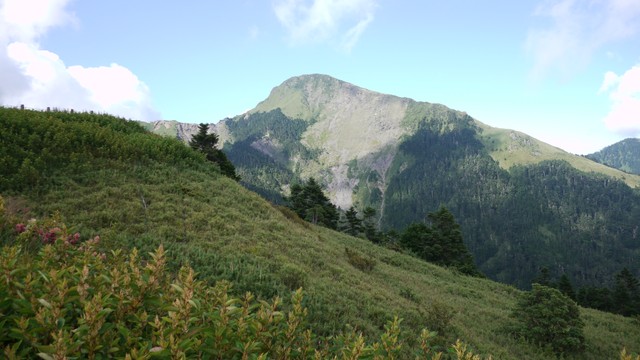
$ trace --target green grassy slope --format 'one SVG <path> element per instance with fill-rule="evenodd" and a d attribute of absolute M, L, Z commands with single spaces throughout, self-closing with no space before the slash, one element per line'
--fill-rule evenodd
<path fill-rule="evenodd" d="M 286 294 L 301 285 L 306 289 L 311 326 L 322 334 L 336 333 L 348 324 L 370 335 L 380 335 L 384 324 L 396 314 L 404 318 L 403 331 L 408 338 L 416 338 L 420 328 L 431 326 L 429 313 L 435 303 L 445 304 L 455 312 L 447 339 L 461 338 L 481 353 L 491 354 L 498 359 L 548 359 L 549 355 L 516 339 L 507 337 L 502 329 L 510 323 L 509 314 L 520 292 L 514 288 L 487 280 L 465 277 L 406 255 L 373 245 L 366 241 L 290 219 L 260 197 L 219 174 L 217 170 L 178 141 L 147 134 L 121 119 L 80 114 L 25 112 L 0 108 L 0 176 L 0 193 L 6 200 L 5 206 L 20 217 L 43 216 L 57 211 L 86 238 L 100 234 L 106 247 L 139 247 L 144 254 L 163 242 L 174 266 L 189 262 L 202 278 L 212 282 L 221 279 L 232 280 L 237 292 L 251 291 L 264 298 Z M 585 309 L 581 309 L 586 325 L 587 350 L 577 358 L 592 359 L 616 358 L 623 346 L 639 352 L 640 328 L 636 320 Z M 345 253 L 346 247 L 375 260 L 376 265 L 371 272 L 363 272 L 350 264 Z M 33 165 L 34 173 L 24 166 L 28 159 Z"/>
<path fill-rule="evenodd" d="M 481 124 L 482 131 L 481 138 L 494 160 L 498 162 L 502 168 L 507 169 L 517 165 L 525 165 L 536 164 L 548 160 L 561 160 L 566 161 L 578 170 L 588 173 L 596 173 L 601 174 L 622 180 L 631 187 L 636 187 L 640 186 L 640 176 L 623 172 L 617 169 L 602 164 L 585 157 L 572 154 L 538 140 L 523 133 L 511 130 L 496 128 Z"/>

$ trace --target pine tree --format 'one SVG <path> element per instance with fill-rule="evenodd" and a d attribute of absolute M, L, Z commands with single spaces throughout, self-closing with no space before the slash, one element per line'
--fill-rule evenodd
<path fill-rule="evenodd" d="M 476 267 L 472 256 L 464 243 L 463 239 L 462 232 L 452 213 L 446 207 L 442 206 L 435 212 L 430 213 L 426 216 L 431 222 L 431 227 L 433 235 L 440 247 L 432 251 L 442 251 L 442 257 L 447 264 L 456 268 L 466 274 L 478 275 L 480 274 Z"/>
<path fill-rule="evenodd" d="M 576 295 L 570 280 L 566 274 L 563 274 L 560 278 L 557 285 L 558 289 L 562 293 L 570 298 L 575 301 L 576 299 Z"/>
<path fill-rule="evenodd" d="M 352 205 L 345 213 L 346 223 L 346 227 L 345 232 L 353 236 L 357 236 L 361 233 L 362 229 L 362 219 L 359 218 L 356 210 Z"/>
<path fill-rule="evenodd" d="M 333 229 L 337 229 L 339 214 L 336 207 L 330 201 L 323 191 L 321 187 L 314 178 L 309 178 L 306 184 L 295 184 L 291 186 L 291 194 L 288 200 L 290 208 L 302 218 L 310 222 L 324 226 Z"/>
<path fill-rule="evenodd" d="M 575 302 L 562 294 L 559 290 L 537 284 L 533 284 L 532 290 L 523 294 L 511 316 L 519 323 L 512 330 L 515 335 L 520 336 L 537 345 L 544 347 L 549 347 L 558 354 L 567 354 L 583 350 L 585 341 L 583 329 L 585 324 L 580 317 L 580 311 Z"/>
<path fill-rule="evenodd" d="M 626 267 L 615 276 L 615 283 L 612 296 L 612 304 L 615 312 L 625 316 L 631 316 L 640 314 L 640 283 Z"/>
<path fill-rule="evenodd" d="M 381 242 L 381 235 L 377 229 L 376 218 L 376 210 L 368 205 L 363 211 L 363 229 L 366 238 L 375 243 Z"/>
<path fill-rule="evenodd" d="M 416 223 L 410 224 L 400 237 L 400 242 L 402 246 L 412 251 L 418 256 L 423 259 L 440 265 L 453 267 L 466 274 L 473 275 L 481 275 L 476 267 L 471 254 L 464 244 L 461 230 L 453 215 L 443 205 L 439 210 L 428 214 L 427 218 L 431 222 L 430 226 L 423 223 Z"/>
<path fill-rule="evenodd" d="M 540 268 L 540 272 L 537 277 L 533 279 L 532 284 L 535 283 L 539 284 L 544 286 L 553 287 L 551 278 L 549 268 L 545 266 L 544 266 Z"/>
<path fill-rule="evenodd" d="M 208 125 L 203 123 L 199 124 L 198 133 L 193 136 L 188 145 L 193 149 L 205 154 L 207 160 L 217 164 L 223 174 L 239 182 L 240 177 L 238 176 L 232 163 L 228 159 L 225 153 L 216 147 L 219 139 L 215 133 L 208 133 Z"/>

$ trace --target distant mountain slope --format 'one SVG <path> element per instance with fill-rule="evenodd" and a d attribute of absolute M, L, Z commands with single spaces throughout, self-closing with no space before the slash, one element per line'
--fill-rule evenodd
<path fill-rule="evenodd" d="M 441 325 L 443 316 L 452 313 L 451 325 L 442 335 L 448 339 L 461 338 L 480 354 L 490 354 L 497 359 L 549 359 L 549 353 L 504 333 L 504 329 L 514 321 L 509 316 L 521 291 L 486 279 L 471 278 L 350 236 L 304 223 L 223 176 L 201 156 L 176 140 L 148 134 L 137 124 L 109 116 L 77 113 L 41 112 L 0 108 L 0 193 L 7 211 L 23 220 L 54 215 L 73 227 L 70 232 L 79 231 L 83 240 L 101 235 L 101 246 L 111 259 L 110 251 L 138 247 L 141 259 L 161 243 L 168 252 L 168 271 L 177 271 L 184 264 L 191 264 L 200 279 L 212 284 L 222 280 L 232 282 L 232 292 L 243 297 L 248 290 L 259 299 L 269 299 L 275 296 L 288 299 L 293 289 L 304 286 L 309 325 L 320 334 L 337 335 L 341 330 L 356 329 L 371 337 L 380 335 L 385 324 L 396 315 L 402 318 L 403 358 L 413 358 L 413 351 L 419 347 L 419 329 Z M 586 351 L 578 356 L 582 359 L 615 358 L 623 347 L 637 352 L 640 330 L 636 320 L 588 309 L 580 309 L 585 323 Z M 352 264 L 345 249 L 375 263 L 370 271 L 360 270 Z M 105 274 L 105 281 L 127 281 L 121 273 Z M 242 310 L 242 303 L 229 305 L 228 311 Z M 290 138 L 295 138 L 300 129 L 290 132 Z M 47 302 L 33 299 L 36 306 Z M 61 288 L 63 292 L 76 290 Z"/>
<path fill-rule="evenodd" d="M 435 210 L 442 204 L 448 206 L 461 224 L 467 245 L 473 253 L 479 268 L 492 278 L 526 288 L 542 266 L 549 267 L 556 276 L 566 272 L 576 284 L 608 285 L 613 274 L 625 266 L 640 274 L 640 193 L 632 189 L 640 184 L 640 178 L 566 152 L 519 132 L 490 127 L 461 112 L 443 106 L 373 92 L 325 75 L 306 75 L 289 79 L 272 90 L 270 96 L 246 114 L 219 123 L 216 129 L 226 136 L 224 148 L 248 187 L 277 202 L 278 194 L 287 194 L 288 185 L 313 176 L 325 186 L 333 203 L 345 210 L 352 205 L 360 209 L 370 205 L 378 211 L 380 228 L 401 230 L 412 222 L 423 221 L 427 213 Z"/>
<path fill-rule="evenodd" d="M 593 154 L 587 155 L 587 158 L 617 169 L 633 174 L 640 174 L 640 139 L 636 138 L 628 138 L 605 148 Z"/>

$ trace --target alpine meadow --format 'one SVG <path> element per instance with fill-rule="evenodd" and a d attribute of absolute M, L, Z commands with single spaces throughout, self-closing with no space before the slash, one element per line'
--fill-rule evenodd
<path fill-rule="evenodd" d="M 137 122 L 105 114 L 0 107 L 0 352 L 3 358 L 176 359 L 635 359 L 640 349 L 640 239 L 640 177 L 624 166 L 572 155 L 519 132 L 493 128 L 448 107 L 373 92 L 325 75 L 304 75 L 287 80 L 251 111 L 213 124 L 185 124 L 177 122 Z"/>

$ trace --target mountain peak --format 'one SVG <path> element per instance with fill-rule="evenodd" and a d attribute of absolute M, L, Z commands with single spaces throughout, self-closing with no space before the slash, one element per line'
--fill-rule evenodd
<path fill-rule="evenodd" d="M 366 155 L 396 141 L 407 132 L 403 123 L 408 107 L 412 100 L 374 92 L 334 78 L 327 75 L 314 74 L 292 77 L 273 89 L 268 98 L 259 104 L 251 113 L 271 111 L 278 108 L 288 117 L 306 120 L 310 125 L 303 139 L 303 143 L 310 148 L 323 149 L 322 162 L 331 165 L 337 165 Z"/>
<path fill-rule="evenodd" d="M 366 103 L 372 98 L 386 98 L 401 99 L 395 96 L 382 94 L 368 90 L 324 74 L 311 74 L 296 76 L 288 79 L 272 90 L 268 98 L 259 104 L 252 112 L 265 112 L 280 108 L 286 116 L 310 121 L 314 121 L 321 117 L 334 116 L 338 112 L 342 112 L 345 106 Z"/>

